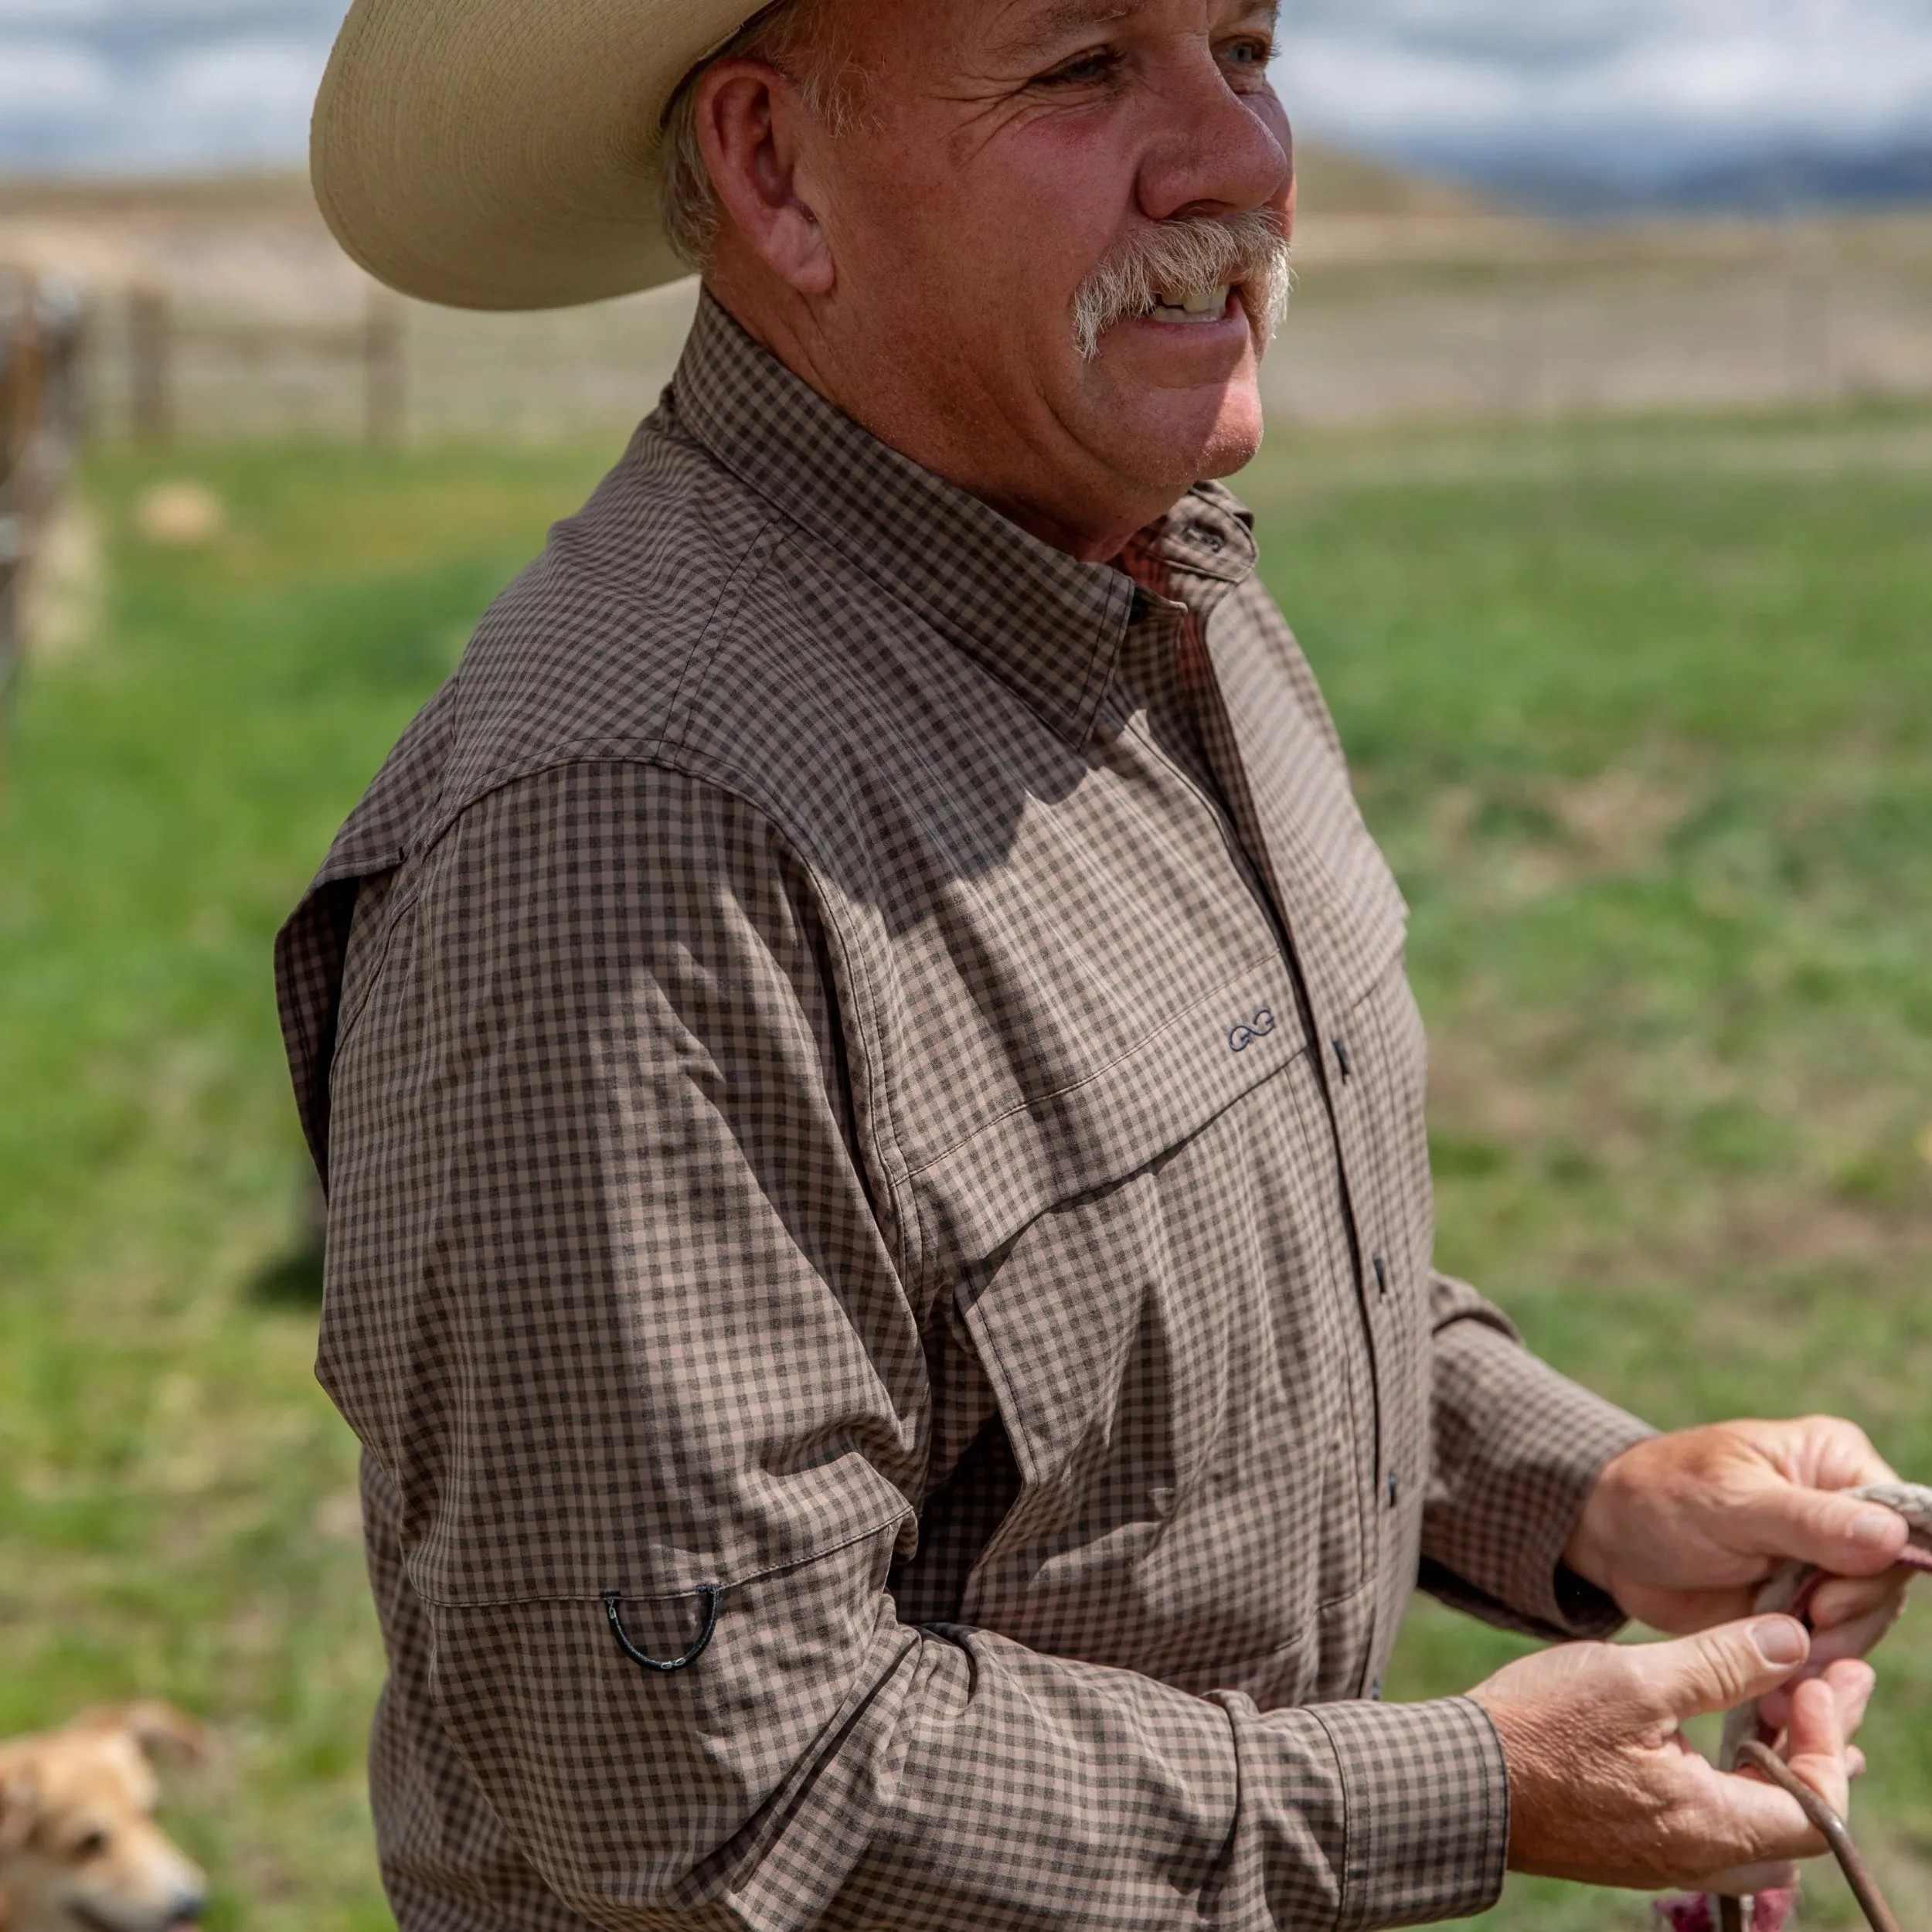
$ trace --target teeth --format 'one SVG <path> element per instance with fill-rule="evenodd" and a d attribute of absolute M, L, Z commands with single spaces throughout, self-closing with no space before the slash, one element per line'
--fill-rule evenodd
<path fill-rule="evenodd" d="M 1154 318 L 1165 321 L 1197 321 L 1218 319 L 1226 308 L 1231 285 L 1225 284 L 1180 292 L 1164 291 L 1156 296 L 1150 312 Z"/>

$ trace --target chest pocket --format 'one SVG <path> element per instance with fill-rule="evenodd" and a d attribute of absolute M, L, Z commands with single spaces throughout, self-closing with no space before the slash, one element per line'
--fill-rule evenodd
<path fill-rule="evenodd" d="M 1370 1396 L 1352 1321 L 1346 1247 L 1318 1079 L 1286 971 L 1277 959 L 1199 1005 L 1085 1081 L 995 1120 L 913 1176 L 929 1239 L 945 1240 L 952 1265 L 947 1317 L 975 1352 L 996 1398 L 1021 1484 L 1020 1495 L 968 1575 L 961 1614 L 1042 1650 L 1134 1668 L 1200 1688 L 1235 1684 L 1271 1704 L 1308 1694 L 1318 1665 L 1319 1611 L 1360 1589 L 1363 1547 L 1354 1461 Z"/>

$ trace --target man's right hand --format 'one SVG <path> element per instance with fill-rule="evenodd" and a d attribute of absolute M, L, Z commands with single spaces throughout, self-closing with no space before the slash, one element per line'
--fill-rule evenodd
<path fill-rule="evenodd" d="M 1510 1869 L 1605 1886 L 1745 1893 L 1791 1884 L 1793 1861 L 1827 1849 L 1793 1798 L 1751 1774 L 1722 1774 L 1691 1748 L 1679 1729 L 1684 1718 L 1729 1709 L 1789 1682 L 1804 1665 L 1810 1641 L 1803 1625 L 1787 1617 L 1761 1617 L 1721 1626 L 1687 1638 L 1639 1647 L 1577 1643 L 1545 1651 L 1509 1665 L 1469 1693 L 1488 1713 L 1502 1743 L 1511 1794 Z M 1843 1815 L 1850 1779 L 1864 1767 L 1852 1743 L 1873 1685 L 1864 1662 L 1844 1658 L 1796 1687 L 1785 1753 L 1794 1771 Z"/>

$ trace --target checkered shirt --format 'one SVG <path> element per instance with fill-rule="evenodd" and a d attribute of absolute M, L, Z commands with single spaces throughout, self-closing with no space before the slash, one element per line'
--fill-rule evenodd
<path fill-rule="evenodd" d="M 787 372 L 707 301 L 671 391 L 590 502 L 502 597 L 352 815 L 277 945 L 281 1009 L 300 1108 L 330 1197 L 320 1375 L 363 1443 L 368 1549 L 391 1665 L 372 1741 L 372 1789 L 385 1879 L 404 1932 L 828 1927 L 920 1932 L 1279 1927 L 1332 1932 L 1464 1915 L 1495 1898 L 1507 1849 L 1508 1781 L 1495 1734 L 1473 1702 L 1376 1701 L 1404 1604 L 1417 1580 L 1494 1620 L 1555 1635 L 1608 1628 L 1609 1607 L 1560 1575 L 1560 1553 L 1596 1471 L 1642 1428 L 1538 1363 L 1471 1290 L 1433 1272 L 1422 1030 L 1403 976 L 1404 906 L 1355 807 L 1335 731 L 1290 632 L 1257 580 L 1247 513 L 1219 486 L 1197 487 L 1115 567 L 1073 562 L 878 442 Z"/>

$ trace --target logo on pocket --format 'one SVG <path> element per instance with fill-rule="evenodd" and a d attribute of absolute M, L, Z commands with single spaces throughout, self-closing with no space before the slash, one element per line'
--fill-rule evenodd
<path fill-rule="evenodd" d="M 1231 1051 L 1237 1053 L 1244 1051 L 1257 1040 L 1270 1034 L 1275 1030 L 1277 1022 L 1271 1010 L 1264 1008 L 1257 1012 L 1251 1020 L 1236 1025 L 1229 1033 L 1229 1043 Z"/>

